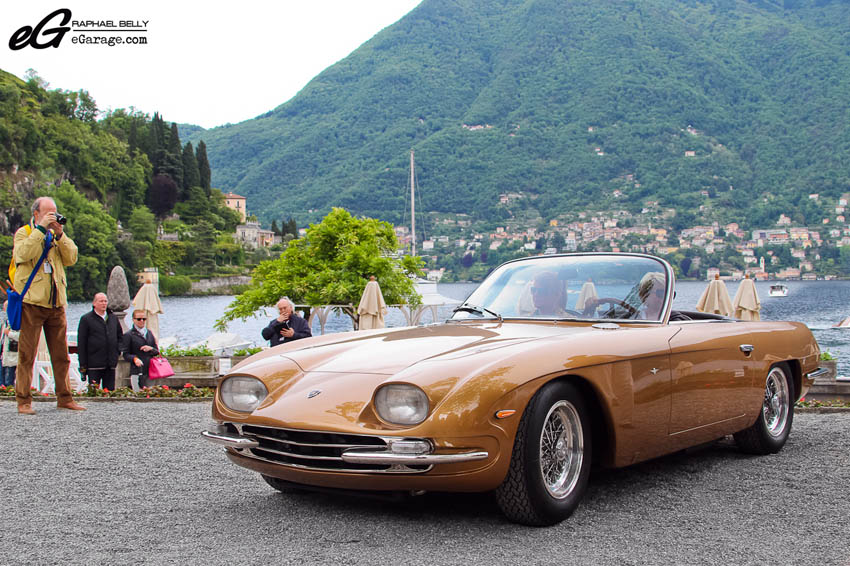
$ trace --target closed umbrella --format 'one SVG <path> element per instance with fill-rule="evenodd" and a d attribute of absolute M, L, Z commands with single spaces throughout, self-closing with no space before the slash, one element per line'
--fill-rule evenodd
<path fill-rule="evenodd" d="M 715 277 L 703 293 L 700 298 L 695 308 L 701 312 L 730 316 L 734 311 L 731 300 L 724 282 L 717 277 Z"/>
<path fill-rule="evenodd" d="M 164 314 L 155 286 L 150 283 L 145 283 L 139 290 L 133 300 L 133 305 L 135 309 L 140 309 L 145 310 L 147 319 L 146 326 L 154 335 L 157 340 L 159 339 L 159 333 L 158 314 Z"/>
<path fill-rule="evenodd" d="M 590 279 L 584 283 L 581 289 L 576 303 L 575 310 L 581 312 L 585 309 L 586 304 L 590 301 L 595 301 L 598 297 L 594 283 Z"/>
<path fill-rule="evenodd" d="M 754 281 L 749 278 L 745 278 L 739 286 L 733 301 L 734 317 L 741 320 L 756 321 L 760 320 L 760 301 L 756 289 Z"/>
<path fill-rule="evenodd" d="M 384 317 L 387 313 L 387 307 L 381 292 L 380 287 L 373 275 L 365 288 L 358 307 L 359 321 L 359 330 L 385 328 Z"/>

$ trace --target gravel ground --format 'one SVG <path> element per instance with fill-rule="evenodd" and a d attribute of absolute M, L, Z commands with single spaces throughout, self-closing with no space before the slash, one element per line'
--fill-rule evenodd
<path fill-rule="evenodd" d="M 761 457 L 744 456 L 728 441 L 620 470 L 595 472 L 585 501 L 573 517 L 559 525 L 541 530 L 506 523 L 488 494 L 455 495 L 429 494 L 404 504 L 321 494 L 277 494 L 256 475 L 228 462 L 222 449 L 200 439 L 199 432 L 209 424 L 209 403 L 89 403 L 86 414 L 58 411 L 53 404 L 37 403 L 35 417 L 17 416 L 13 401 L 0 403 L 4 441 L 0 480 L 3 497 L 0 518 L 0 562 L 4 564 L 320 564 L 560 564 L 627 565 L 850 564 L 850 412 L 826 414 L 797 413 L 790 441 L 779 455 Z"/>

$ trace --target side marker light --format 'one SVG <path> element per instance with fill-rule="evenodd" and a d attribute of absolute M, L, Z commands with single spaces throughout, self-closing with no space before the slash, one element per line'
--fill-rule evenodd
<path fill-rule="evenodd" d="M 495 413 L 495 417 L 498 419 L 503 419 L 511 416 L 515 414 L 517 410 L 500 410 Z"/>

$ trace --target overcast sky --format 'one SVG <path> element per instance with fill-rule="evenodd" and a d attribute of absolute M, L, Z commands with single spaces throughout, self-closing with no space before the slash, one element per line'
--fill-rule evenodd
<path fill-rule="evenodd" d="M 312 78 L 413 9 L 422 0 L 342 0 L 212 1 L 148 0 L 128 3 L 102 0 L 64 0 L 56 4 L 42 1 L 6 0 L 0 7 L 0 68 L 22 78 L 30 67 L 54 89 L 87 90 L 102 110 L 133 107 L 146 113 L 160 112 L 166 121 L 196 124 L 207 128 L 247 120 L 270 110 L 293 97 Z M 22 26 L 36 27 L 48 14 L 63 7 L 71 10 L 70 30 L 62 36 L 58 47 L 35 49 L 31 43 L 17 50 L 10 49 L 10 40 Z M 147 45 L 98 45 L 72 43 L 83 38 L 146 38 Z M 62 13 L 45 24 L 44 31 L 61 25 Z M 61 36 L 42 33 L 37 41 L 46 44 Z M 116 30 L 102 32 L 103 24 L 110 21 Z M 120 22 L 131 22 L 135 28 Z"/>

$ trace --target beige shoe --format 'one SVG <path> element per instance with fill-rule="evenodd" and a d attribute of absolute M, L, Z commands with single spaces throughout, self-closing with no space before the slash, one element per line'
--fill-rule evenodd
<path fill-rule="evenodd" d="M 25 404 L 27 405 L 19 405 L 18 408 L 18 413 L 20 414 L 31 415 L 35 415 L 36 413 L 29 404 Z"/>
<path fill-rule="evenodd" d="M 63 409 L 77 411 L 83 411 L 88 410 L 74 401 L 69 401 L 69 402 L 56 406 L 60 409 Z"/>

